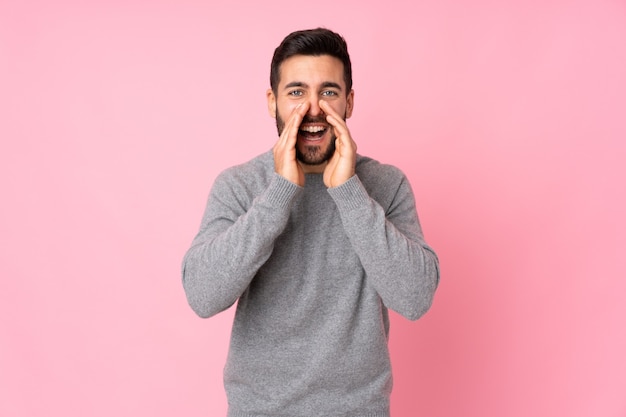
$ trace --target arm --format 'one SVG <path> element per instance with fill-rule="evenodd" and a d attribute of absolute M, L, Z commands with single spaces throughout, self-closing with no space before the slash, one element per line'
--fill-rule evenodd
<path fill-rule="evenodd" d="M 425 243 L 417 215 L 412 191 L 404 175 L 394 188 L 387 191 L 392 194 L 387 212 L 370 196 L 356 174 L 342 185 L 328 190 L 338 206 L 344 228 L 354 249 L 357 253 L 366 272 L 366 276 L 380 296 L 385 306 L 412 320 L 416 320 L 430 308 L 439 280 L 439 271 L 438 258 L 432 249 Z M 386 189 L 392 184 L 385 184 Z"/>
<path fill-rule="evenodd" d="M 417 215 L 412 191 L 405 177 L 394 172 L 383 171 L 372 174 L 368 178 L 377 177 L 376 182 L 385 182 L 378 185 L 379 194 L 385 194 L 386 210 L 370 196 L 356 173 L 356 145 L 344 120 L 325 101 L 320 101 L 320 105 L 327 114 L 327 120 L 333 127 L 337 137 L 336 150 L 324 171 L 324 181 L 339 210 L 346 233 L 365 270 L 366 275 L 380 296 L 385 306 L 412 320 L 419 318 L 429 309 L 439 280 L 438 258 L 432 249 L 425 244 Z M 388 175 L 398 180 L 386 181 Z"/>
<path fill-rule="evenodd" d="M 183 260 L 182 272 L 183 284 L 190 306 L 200 317 L 210 317 L 230 307 L 247 288 L 258 270 L 266 261 L 272 253 L 274 241 L 287 224 L 291 204 L 301 188 L 274 173 L 267 188 L 252 200 L 251 204 L 247 203 L 249 193 L 241 183 L 233 181 L 232 176 L 221 175 L 215 182 L 210 195 L 199 232 Z"/>
<path fill-rule="evenodd" d="M 265 263 L 272 253 L 275 240 L 284 229 L 289 218 L 291 204 L 304 186 L 304 175 L 302 167 L 297 163 L 295 147 L 298 128 L 309 105 L 299 104 L 292 112 L 282 132 L 273 148 L 274 172 L 269 182 L 269 186 L 257 196 L 251 194 L 250 185 L 245 185 L 247 176 L 258 176 L 258 172 L 241 172 L 239 180 L 232 170 L 217 179 L 211 192 L 200 230 L 183 260 L 183 284 L 190 306 L 200 317 L 210 317 L 230 307 L 245 291 L 261 266 Z"/>

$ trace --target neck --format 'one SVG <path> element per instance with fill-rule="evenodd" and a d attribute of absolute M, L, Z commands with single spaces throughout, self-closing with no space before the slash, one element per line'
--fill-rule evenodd
<path fill-rule="evenodd" d="M 305 164 L 299 161 L 298 162 L 302 168 L 304 173 L 307 174 L 319 174 L 323 173 L 327 165 L 327 162 L 321 163 L 323 164 L 313 165 Z"/>

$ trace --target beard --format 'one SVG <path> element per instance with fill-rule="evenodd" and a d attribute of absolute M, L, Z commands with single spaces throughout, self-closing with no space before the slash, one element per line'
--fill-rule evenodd
<path fill-rule="evenodd" d="M 331 139 L 324 149 L 322 146 L 314 145 L 307 145 L 301 150 L 297 142 L 295 147 L 297 160 L 307 165 L 320 165 L 329 161 L 334 154 L 336 146 L 335 147 L 336 136 L 331 125 L 327 128 L 331 130 Z M 328 125 L 325 116 L 313 117 L 305 116 L 301 123 L 323 123 Z M 278 112 L 276 107 L 276 124 L 279 137 L 284 129 L 284 121 Z"/>

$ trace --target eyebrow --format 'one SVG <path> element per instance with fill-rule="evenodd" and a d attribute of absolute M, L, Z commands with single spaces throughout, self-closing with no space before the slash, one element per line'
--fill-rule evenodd
<path fill-rule="evenodd" d="M 321 87 L 324 88 L 334 88 L 340 91 L 342 91 L 342 90 L 341 86 L 337 83 L 329 81 L 327 81 L 322 83 Z M 285 85 L 284 89 L 286 89 L 296 87 L 309 87 L 306 83 L 298 81 L 294 81 Z"/>

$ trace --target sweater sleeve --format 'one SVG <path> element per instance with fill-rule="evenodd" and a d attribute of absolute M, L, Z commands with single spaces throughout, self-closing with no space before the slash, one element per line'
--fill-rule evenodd
<path fill-rule="evenodd" d="M 439 281 L 439 265 L 437 255 L 424 241 L 415 206 L 412 190 L 404 175 L 396 189 L 386 190 L 385 193 L 394 193 L 390 198 L 391 203 L 386 210 L 370 196 L 356 174 L 345 183 L 337 187 L 327 189 L 339 209 L 344 228 L 354 249 L 358 255 L 365 271 L 366 277 L 377 291 L 385 306 L 411 320 L 415 320 L 422 316 L 430 307 Z"/>
<path fill-rule="evenodd" d="M 292 202 L 301 191 L 301 187 L 290 182 L 277 174 L 272 175 L 268 187 L 255 197 L 250 197 L 250 191 L 232 176 L 222 174 L 216 180 L 211 190 L 199 232 L 183 259 L 182 270 L 183 286 L 190 306 L 200 317 L 207 318 L 231 307 L 247 288 L 258 270 L 271 255 L 276 237 L 283 231 L 287 223 Z"/>

